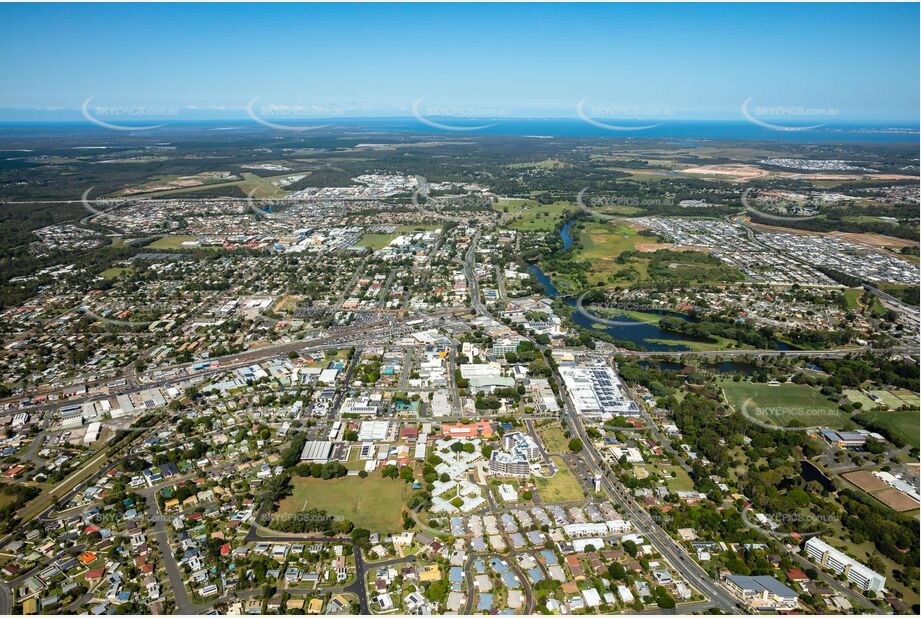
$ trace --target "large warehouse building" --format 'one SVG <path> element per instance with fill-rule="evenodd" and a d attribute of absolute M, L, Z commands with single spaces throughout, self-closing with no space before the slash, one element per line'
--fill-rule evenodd
<path fill-rule="evenodd" d="M 640 411 L 636 403 L 629 399 L 624 392 L 623 385 L 612 369 L 607 366 L 593 366 L 589 367 L 572 366 L 568 367 L 560 367 L 560 373 L 578 414 L 589 416 L 603 416 L 607 415 L 638 416 Z"/>

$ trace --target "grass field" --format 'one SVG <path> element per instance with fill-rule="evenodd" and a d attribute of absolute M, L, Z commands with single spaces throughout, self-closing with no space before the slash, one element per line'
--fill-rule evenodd
<path fill-rule="evenodd" d="M 654 238 L 641 235 L 632 227 L 614 222 L 579 222 L 572 233 L 575 241 L 574 259 L 591 263 L 592 267 L 588 275 L 589 285 L 631 285 L 653 280 L 678 280 L 690 283 L 713 283 L 744 280 L 745 276 L 740 272 L 698 252 L 675 252 L 671 254 L 653 253 L 659 249 L 667 249 L 669 245 L 657 243 Z M 617 258 L 626 251 L 640 252 L 621 262 Z"/>
<path fill-rule="evenodd" d="M 284 295 L 278 299 L 273 307 L 273 311 L 281 312 L 292 313 L 297 309 L 298 304 L 302 297 L 293 295 Z"/>
<path fill-rule="evenodd" d="M 0 509 L 4 509 L 9 506 L 16 502 L 16 496 L 11 494 L 0 493 Z"/>
<path fill-rule="evenodd" d="M 116 267 L 112 267 L 101 272 L 100 276 L 108 280 L 113 280 L 115 279 L 127 270 L 126 268 Z"/>
<path fill-rule="evenodd" d="M 692 351 L 715 351 L 731 349 L 753 349 L 751 345 L 745 344 L 740 345 L 734 340 L 718 336 L 713 336 L 714 342 L 704 342 L 688 340 L 677 341 L 668 339 L 657 339 L 655 338 L 643 339 L 648 343 L 686 347 Z"/>
<path fill-rule="evenodd" d="M 666 176 L 668 170 L 655 170 L 631 168 L 613 167 L 604 167 L 605 170 L 625 173 L 630 175 L 630 180 L 634 180 L 640 182 L 657 182 L 663 180 Z"/>
<path fill-rule="evenodd" d="M 898 409 L 907 403 L 891 392 L 884 390 L 869 390 L 870 394 L 878 397 L 882 405 L 890 409 Z M 913 404 L 917 406 L 917 403 Z"/>
<path fill-rule="evenodd" d="M 364 479 L 354 476 L 328 480 L 298 477 L 293 479 L 294 492 L 279 504 L 278 513 L 294 513 L 313 508 L 324 509 L 329 515 L 349 520 L 357 527 L 365 528 L 374 532 L 395 532 L 401 530 L 403 502 L 410 492 L 410 485 L 399 479 L 384 479 L 378 474 L 373 474 Z"/>
<path fill-rule="evenodd" d="M 879 411 L 862 413 L 861 418 L 870 420 L 889 429 L 895 435 L 899 435 L 904 439 L 906 443 L 917 448 L 921 446 L 921 440 L 919 440 L 919 432 L 921 432 L 921 412 L 917 411 L 908 411 L 886 412 Z"/>
<path fill-rule="evenodd" d="M 275 198 L 284 196 L 288 192 L 272 183 L 273 180 L 290 176 L 296 173 L 292 171 L 272 176 L 263 177 L 251 172 L 243 172 L 239 174 L 242 180 L 208 182 L 198 185 L 136 194 L 146 197 L 160 197 L 208 191 L 215 189 L 224 189 L 237 186 L 246 195 L 252 194 L 254 198 Z"/>
<path fill-rule="evenodd" d="M 566 439 L 562 430 L 555 421 L 546 426 L 538 428 L 538 432 L 543 443 L 546 449 L 549 453 L 562 453 L 568 451 L 568 440 Z"/>
<path fill-rule="evenodd" d="M 880 407 L 891 410 L 897 410 L 907 405 L 914 407 L 918 407 L 919 403 L 919 395 L 905 389 L 892 390 L 872 389 L 867 392 L 879 398 L 875 401 L 863 392 L 855 389 L 851 389 L 843 391 L 845 395 L 852 402 L 860 402 L 864 411 L 872 410 Z"/>
<path fill-rule="evenodd" d="M 574 167 L 572 164 L 564 162 L 552 158 L 539 161 L 508 164 L 506 167 L 512 169 L 562 169 Z"/>
<path fill-rule="evenodd" d="M 572 502 L 584 499 L 583 488 L 560 456 L 552 457 L 558 471 L 550 479 L 542 478 L 535 479 L 539 495 L 543 501 L 549 503 Z"/>
<path fill-rule="evenodd" d="M 591 210 L 594 212 L 604 214 L 620 216 L 635 216 L 643 213 L 644 209 L 636 206 L 622 205 L 612 205 Z"/>
<path fill-rule="evenodd" d="M 355 245 L 369 248 L 376 251 L 388 246 L 392 240 L 401 235 L 408 234 L 414 234 L 418 232 L 434 230 L 441 228 L 441 225 L 433 224 L 410 224 L 399 226 L 395 232 L 391 233 L 365 233 Z"/>
<path fill-rule="evenodd" d="M 897 389 L 890 392 L 903 403 L 911 406 L 918 407 L 921 402 L 921 396 L 916 392 L 905 389 Z"/>
<path fill-rule="evenodd" d="M 170 250 L 179 249 L 183 242 L 196 240 L 196 236 L 172 235 L 166 235 L 144 247 L 153 250 Z"/>
<path fill-rule="evenodd" d="M 399 234 L 365 233 L 356 244 L 357 246 L 366 247 L 376 251 L 388 246 L 392 240 L 396 238 Z"/>
<path fill-rule="evenodd" d="M 879 404 L 873 401 L 861 391 L 854 389 L 848 389 L 843 391 L 843 393 L 847 398 L 847 399 L 853 403 L 861 403 L 861 410 L 871 410 L 877 407 Z"/>
<path fill-rule="evenodd" d="M 578 225 L 573 235 L 578 244 L 574 255 L 575 259 L 590 261 L 593 267 L 589 275 L 589 284 L 598 285 L 610 281 L 611 275 L 617 275 L 618 279 L 634 282 L 645 281 L 649 279 L 646 260 L 637 259 L 628 264 L 619 264 L 615 260 L 622 252 L 635 250 L 638 244 L 653 240 L 638 235 L 636 231 L 624 225 L 604 223 L 590 223 L 583 225 Z"/>
<path fill-rule="evenodd" d="M 666 484 L 671 491 L 690 491 L 694 489 L 694 485 L 693 481 L 685 470 L 678 466 L 666 464 L 657 464 L 654 466 L 659 475 L 666 479 Z M 671 476 L 674 472 L 674 477 Z"/>
<path fill-rule="evenodd" d="M 574 205 L 569 202 L 555 202 L 551 204 L 542 204 L 535 200 L 513 199 L 500 201 L 494 204 L 494 209 L 503 213 L 503 220 L 510 228 L 521 231 L 549 231 L 553 229 L 558 221 L 562 220 L 571 212 L 575 211 Z"/>
<path fill-rule="evenodd" d="M 734 408 L 748 417 L 771 425 L 786 426 L 793 420 L 797 420 L 804 426 L 821 426 L 835 428 L 850 428 L 855 426 L 837 406 L 814 389 L 806 385 L 787 383 L 776 385 L 770 385 L 763 383 L 739 382 L 723 380 L 721 384 L 726 399 Z"/>
<path fill-rule="evenodd" d="M 851 310 L 860 308 L 861 306 L 859 300 L 863 292 L 862 288 L 852 288 L 845 290 L 844 295 L 847 309 Z"/>
<path fill-rule="evenodd" d="M 262 177 L 250 172 L 244 172 L 240 175 L 244 178 L 238 184 L 242 191 L 248 195 L 252 192 L 253 197 L 258 198 L 271 198 L 280 197 L 286 194 L 285 190 L 273 184 L 272 179 L 283 178 L 291 175 L 291 173 L 286 173 L 279 176 L 266 177 Z"/>

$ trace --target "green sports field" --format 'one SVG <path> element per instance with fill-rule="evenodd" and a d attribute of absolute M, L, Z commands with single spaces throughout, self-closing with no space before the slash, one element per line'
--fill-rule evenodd
<path fill-rule="evenodd" d="M 738 382 L 723 380 L 721 384 L 726 400 L 738 411 L 750 418 L 765 423 L 782 427 L 787 426 L 795 419 L 805 426 L 820 426 L 834 428 L 851 428 L 855 426 L 836 404 L 826 398 L 815 389 L 806 385 L 787 383 L 776 385 L 771 385 L 764 383 Z"/>
<path fill-rule="evenodd" d="M 860 418 L 870 420 L 877 424 L 887 428 L 892 434 L 900 436 L 908 444 L 917 448 L 921 445 L 921 440 L 919 440 L 919 434 L 921 434 L 921 412 L 916 411 L 902 411 L 886 412 L 882 411 L 866 412 L 861 414 Z"/>
<path fill-rule="evenodd" d="M 159 250 L 180 249 L 183 242 L 184 242 L 197 240 L 195 236 L 182 235 L 166 235 L 151 243 L 144 248 L 155 250 Z"/>

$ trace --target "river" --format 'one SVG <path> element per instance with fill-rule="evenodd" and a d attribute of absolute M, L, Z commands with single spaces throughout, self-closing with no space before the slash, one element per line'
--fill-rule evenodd
<path fill-rule="evenodd" d="M 598 330 L 607 334 L 617 340 L 632 342 L 642 349 L 653 351 L 688 351 L 690 347 L 680 344 L 689 340 L 675 333 L 663 331 L 654 324 L 647 323 L 624 316 L 616 318 L 628 324 L 614 326 L 606 325 L 596 322 L 579 312 L 574 312 L 572 318 L 575 323 L 584 328 Z M 553 298 L 562 296 L 548 275 L 535 264 L 530 264 L 528 270 L 542 286 L 547 296 Z M 675 345 L 646 341 L 650 339 L 660 339 L 675 342 Z M 570 297 L 564 299 L 570 306 L 575 307 L 577 299 Z M 683 319 L 689 319 L 681 314 L 670 314 Z"/>
<path fill-rule="evenodd" d="M 686 344 L 695 340 L 678 334 L 662 330 L 657 325 L 641 321 L 625 316 L 619 316 L 616 320 L 626 324 L 613 326 L 599 323 L 576 311 L 571 317 L 578 326 L 603 332 L 616 340 L 632 342 L 641 349 L 649 351 L 688 351 L 692 348 Z M 551 279 L 535 262 L 528 265 L 528 271 L 542 286 L 546 295 L 552 298 L 562 296 Z M 564 250 L 573 247 L 572 228 L 576 219 L 568 219 L 559 231 Z M 686 321 L 690 319 L 685 314 L 668 312 L 658 312 L 664 315 L 681 319 Z M 568 295 L 565 300 L 568 305 L 575 307 L 576 299 Z M 791 349 L 785 344 L 775 341 L 776 349 Z M 662 342 L 654 342 L 648 340 L 662 340 Z"/>

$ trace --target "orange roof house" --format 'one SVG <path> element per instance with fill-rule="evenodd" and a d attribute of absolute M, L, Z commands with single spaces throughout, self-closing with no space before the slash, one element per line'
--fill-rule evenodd
<path fill-rule="evenodd" d="M 442 436 L 449 438 L 465 438 L 469 439 L 476 438 L 490 438 L 493 434 L 492 426 L 488 421 L 483 420 L 472 423 L 442 424 Z"/>
<path fill-rule="evenodd" d="M 78 558 L 80 562 L 86 565 L 91 563 L 96 560 L 97 554 L 91 551 L 87 551 L 82 554 Z"/>

